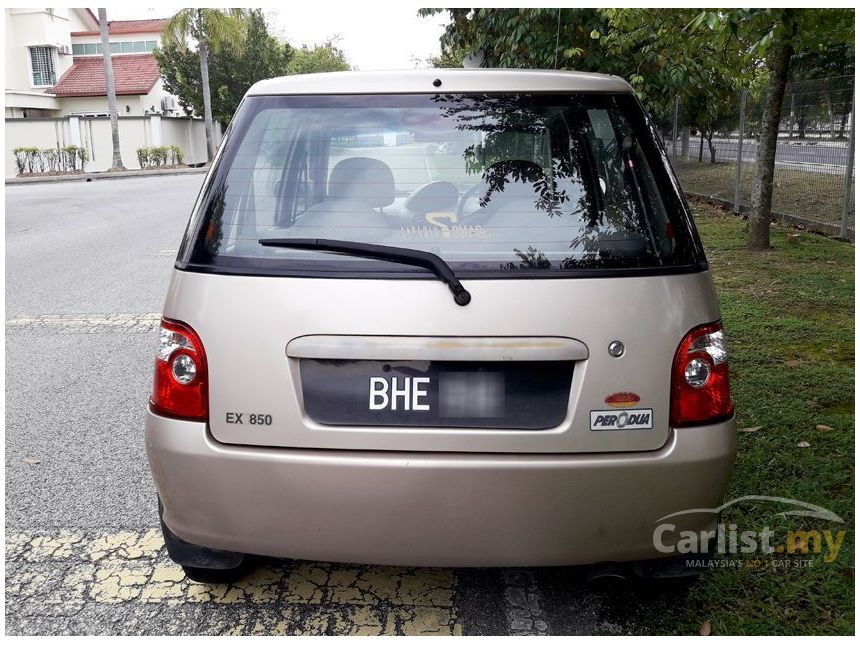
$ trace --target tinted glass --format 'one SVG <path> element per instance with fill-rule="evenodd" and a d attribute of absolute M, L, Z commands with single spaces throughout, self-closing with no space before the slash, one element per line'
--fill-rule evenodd
<path fill-rule="evenodd" d="M 262 247 L 260 238 L 328 238 L 413 248 L 437 253 L 459 273 L 570 272 L 580 270 L 693 266 L 702 259 L 687 213 L 636 100 L 630 95 L 378 95 L 374 96 L 258 97 L 246 100 L 236 118 L 224 154 L 181 253 L 180 263 L 241 272 L 287 274 L 298 271 L 407 272 L 417 270 L 381 261 L 321 252 Z"/>

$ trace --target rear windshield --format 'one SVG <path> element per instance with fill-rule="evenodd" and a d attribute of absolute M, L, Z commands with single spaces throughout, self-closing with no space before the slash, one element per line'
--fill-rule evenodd
<path fill-rule="evenodd" d="M 233 122 L 220 160 L 200 200 L 179 255 L 179 268 L 264 275 L 316 275 L 420 274 L 423 270 L 385 261 L 314 250 L 263 247 L 258 241 L 268 238 L 323 238 L 411 248 L 439 254 L 458 275 L 548 275 L 611 270 L 701 268 L 702 253 L 686 208 L 636 99 L 631 95 L 440 94 L 434 95 L 267 96 L 246 98 Z"/>

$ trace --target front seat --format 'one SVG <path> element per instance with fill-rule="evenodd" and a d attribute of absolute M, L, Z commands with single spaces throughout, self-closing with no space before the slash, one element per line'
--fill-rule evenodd
<path fill-rule="evenodd" d="M 342 160 L 334 166 L 330 174 L 328 186 L 328 193 L 330 198 L 352 200 L 362 202 L 372 208 L 383 208 L 392 204 L 395 197 L 395 186 L 393 174 L 389 166 L 380 160 L 367 157 L 353 157 Z"/>
<path fill-rule="evenodd" d="M 313 237 L 362 241 L 378 241 L 391 233 L 391 229 L 384 216 L 378 210 L 394 203 L 395 189 L 393 173 L 384 162 L 369 157 L 352 157 L 339 161 L 331 171 L 328 184 L 328 198 L 312 206 L 300 216 L 290 231 L 291 236 L 304 237 Z"/>

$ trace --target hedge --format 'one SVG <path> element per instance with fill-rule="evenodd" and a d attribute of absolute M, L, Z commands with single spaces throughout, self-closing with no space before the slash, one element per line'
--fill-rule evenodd
<path fill-rule="evenodd" d="M 178 146 L 172 145 L 170 146 L 145 146 L 137 149 L 137 157 L 141 168 L 143 169 L 156 167 L 181 165 L 184 159 L 183 150 Z"/>
<path fill-rule="evenodd" d="M 12 150 L 15 157 L 18 174 L 51 173 L 70 173 L 83 171 L 84 164 L 89 160 L 89 154 L 85 148 L 73 145 L 63 147 L 40 149 L 36 147 L 19 147 Z"/>

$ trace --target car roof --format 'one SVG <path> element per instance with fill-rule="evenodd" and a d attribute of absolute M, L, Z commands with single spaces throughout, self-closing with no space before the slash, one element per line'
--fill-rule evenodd
<path fill-rule="evenodd" d="M 419 93 L 510 92 L 596 92 L 629 93 L 633 91 L 629 84 L 618 76 L 570 71 L 548 70 L 457 68 L 394 71 L 348 71 L 286 76 L 259 81 L 248 90 L 247 95 L 297 95 Z"/>

